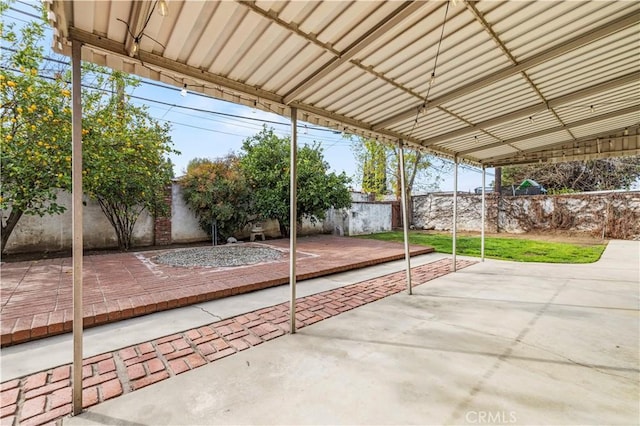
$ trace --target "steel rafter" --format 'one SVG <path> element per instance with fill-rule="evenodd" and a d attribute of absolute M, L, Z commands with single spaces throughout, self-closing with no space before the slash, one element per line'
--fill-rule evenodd
<path fill-rule="evenodd" d="M 428 102 L 429 107 L 438 106 L 519 73 L 522 71 L 538 65 L 607 36 L 633 25 L 637 25 L 640 21 L 640 11 L 635 11 L 604 25 L 586 34 L 580 35 L 566 42 L 535 55 L 519 63 L 505 68 L 485 77 L 472 82 Z M 422 102 L 393 116 L 374 124 L 373 129 L 386 128 L 394 124 L 412 117 L 421 106 Z"/>
<path fill-rule="evenodd" d="M 456 130 L 431 138 L 421 141 L 422 146 L 429 147 L 435 144 L 453 139 L 470 134 L 477 131 L 533 115 L 540 112 L 596 94 L 602 91 L 609 90 L 622 85 L 640 80 L 640 70 L 626 75 L 586 88 L 552 99 L 545 103 L 541 103 L 527 107 L 490 119 L 484 121 L 468 127 Z"/>
<path fill-rule="evenodd" d="M 640 103 L 620 110 L 613 111 L 573 122 L 534 132 L 519 136 L 514 138 L 503 140 L 498 142 L 476 147 L 458 152 L 462 156 L 481 151 L 515 143 L 529 139 L 550 134 L 564 130 L 569 130 L 576 127 L 589 124 L 607 119 L 636 111 L 640 112 Z M 574 138 L 576 141 L 583 138 Z M 569 140 L 562 143 L 570 142 Z"/>

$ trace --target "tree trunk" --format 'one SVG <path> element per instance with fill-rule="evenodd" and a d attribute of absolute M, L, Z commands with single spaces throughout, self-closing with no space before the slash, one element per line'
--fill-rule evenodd
<path fill-rule="evenodd" d="M 11 212 L 8 217 L 5 225 L 2 226 L 1 230 L 2 232 L 0 253 L 4 253 L 5 248 L 9 238 L 14 229 L 22 215 L 23 215 L 23 211 L 12 208 Z"/>
<path fill-rule="evenodd" d="M 290 236 L 289 229 L 283 222 L 279 220 L 279 224 L 280 232 L 283 238 L 286 238 Z"/>
<path fill-rule="evenodd" d="M 144 208 L 136 211 L 131 207 L 121 205 L 117 205 L 98 196 L 97 200 L 103 212 L 114 229 L 118 240 L 118 246 L 121 251 L 128 251 L 132 245 L 134 227 L 137 220 Z"/>

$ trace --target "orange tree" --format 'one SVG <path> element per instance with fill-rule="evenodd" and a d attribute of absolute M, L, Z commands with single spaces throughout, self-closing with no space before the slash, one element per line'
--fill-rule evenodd
<path fill-rule="evenodd" d="M 62 67 L 53 74 L 46 68 L 43 44 L 45 35 L 43 22 L 31 21 L 18 31 L 11 25 L 0 22 L 3 51 L 0 70 L 0 198 L 2 252 L 22 215 L 61 214 L 66 208 L 57 202 L 57 193 L 71 187 L 71 120 L 69 74 L 69 67 Z M 127 87 L 139 82 L 121 73 L 109 73 L 104 68 L 83 64 L 84 75 L 95 81 L 93 88 L 84 87 L 82 92 L 83 114 L 83 162 L 84 188 L 89 196 L 96 199 L 115 230 L 120 248 L 127 249 L 131 246 L 134 225 L 141 212 L 148 207 L 154 215 L 167 207 L 160 202 L 166 185 L 170 183 L 172 173 L 167 154 L 173 152 L 168 126 L 163 126 L 151 118 L 145 109 L 132 105 L 124 94 Z M 8 7 L 8 3 L 0 0 L 0 13 Z"/>
<path fill-rule="evenodd" d="M 152 215 L 163 214 L 167 207 L 163 201 L 165 187 L 170 184 L 173 175 L 171 162 L 167 158 L 168 154 L 175 152 L 169 133 L 170 129 L 167 124 L 162 125 L 152 118 L 144 107 L 139 107 L 130 103 L 125 94 L 125 88 L 140 82 L 120 72 L 104 73 L 97 80 L 100 86 L 111 86 L 117 89 L 111 92 L 102 90 L 101 95 L 89 102 L 89 109 L 83 121 L 83 173 L 84 177 L 83 186 L 87 195 L 96 200 L 115 231 L 120 250 L 127 250 L 132 246 L 134 227 L 140 215 L 146 208 Z"/>
<path fill-rule="evenodd" d="M 263 219 L 278 219 L 282 236 L 288 236 L 291 227 L 289 212 L 290 141 L 289 137 L 280 138 L 270 129 L 265 126 L 259 133 L 244 140 L 240 160 L 240 166 L 251 189 L 253 201 L 249 212 Z M 329 164 L 325 161 L 322 149 L 318 143 L 299 147 L 297 155 L 298 182 L 297 203 L 297 217 L 299 222 L 303 219 L 309 219 L 312 223 L 325 218 L 327 209 L 332 207 L 336 208 L 351 207 L 351 200 L 348 187 L 350 180 L 344 172 L 339 174 L 329 171 Z"/>
<path fill-rule="evenodd" d="M 56 202 L 57 188 L 68 188 L 70 184 L 71 147 L 69 142 L 70 128 L 70 93 L 68 85 L 62 78 L 46 79 L 40 76 L 38 71 L 43 58 L 43 48 L 37 44 L 44 36 L 43 24 L 35 23 L 15 32 L 11 25 L 2 24 L 2 44 L 13 46 L 12 53 L 4 54 L 0 71 L 0 123 L 2 130 L 0 141 L 0 209 L 2 213 L 2 252 L 17 223 L 23 215 L 60 214 L 65 208 Z"/>

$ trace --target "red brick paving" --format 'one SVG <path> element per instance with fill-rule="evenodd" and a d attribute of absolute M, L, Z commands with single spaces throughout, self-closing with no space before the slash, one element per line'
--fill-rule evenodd
<path fill-rule="evenodd" d="M 88 407 L 133 391 L 207 364 L 283 335 L 289 331 L 288 303 L 282 303 L 221 321 L 89 358 L 83 361 L 83 406 Z M 41 425 L 56 421 L 71 412 L 71 396 L 70 365 L 64 365 L 0 384 L 0 399 L 2 403 L 0 414 L 0 423 L 4 425 Z M 297 299 L 296 315 L 298 329 L 314 323 L 405 290 L 406 284 L 404 271 Z M 447 258 L 412 269 L 414 286 L 450 273 L 450 263 Z M 461 260 L 456 263 L 460 269 L 476 262 Z"/>
<path fill-rule="evenodd" d="M 284 251 L 280 262 L 234 268 L 183 268 L 152 264 L 148 259 L 166 251 L 91 255 L 83 259 L 83 282 L 84 326 L 89 327 L 150 313 L 289 283 L 288 249 L 290 240 L 269 240 L 268 244 Z M 60 258 L 2 264 L 0 272 L 0 299 L 2 315 L 0 321 L 1 346 L 6 346 L 71 331 L 72 323 L 72 258 Z M 322 235 L 298 239 L 297 280 L 303 280 L 403 258 L 404 254 L 402 244 L 363 239 Z M 429 247 L 411 246 L 412 255 L 433 252 Z"/>

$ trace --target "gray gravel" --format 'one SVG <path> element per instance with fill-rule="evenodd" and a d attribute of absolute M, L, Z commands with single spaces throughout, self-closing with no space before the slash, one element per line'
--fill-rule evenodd
<path fill-rule="evenodd" d="M 181 267 L 230 267 L 247 265 L 278 260 L 283 257 L 283 253 L 275 249 L 264 247 L 260 247 L 243 244 L 237 245 L 228 245 L 174 250 L 157 256 L 152 259 L 155 263 Z"/>

